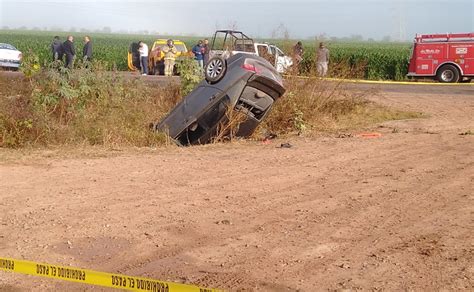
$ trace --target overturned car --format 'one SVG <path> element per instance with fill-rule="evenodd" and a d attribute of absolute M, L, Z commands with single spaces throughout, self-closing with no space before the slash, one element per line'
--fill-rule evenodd
<path fill-rule="evenodd" d="M 249 137 L 269 113 L 275 101 L 285 93 L 281 76 L 269 62 L 260 57 L 248 54 L 236 54 L 227 59 L 217 56 L 208 61 L 205 71 L 205 79 L 188 95 L 159 123 L 154 126 L 156 130 L 165 132 L 179 144 L 184 145 L 204 144 L 212 142 L 218 133 L 230 122 L 229 113 L 239 113 L 241 117 L 233 134 L 237 137 Z"/>

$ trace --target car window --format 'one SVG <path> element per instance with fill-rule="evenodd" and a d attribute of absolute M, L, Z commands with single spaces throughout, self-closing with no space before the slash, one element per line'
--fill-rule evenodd
<path fill-rule="evenodd" d="M 285 54 L 278 48 L 276 48 L 278 56 L 284 56 Z"/>
<path fill-rule="evenodd" d="M 9 44 L 2 44 L 4 43 L 0 44 L 0 49 L 16 50 L 17 49 L 13 46 Z"/>
<path fill-rule="evenodd" d="M 234 38 L 232 35 L 228 35 L 222 32 L 218 32 L 215 34 L 215 38 L 211 48 L 214 50 L 233 50 L 234 43 Z"/>
<path fill-rule="evenodd" d="M 184 44 L 177 44 L 175 45 L 178 51 L 181 52 L 186 52 L 187 50 Z"/>
<path fill-rule="evenodd" d="M 257 46 L 258 52 L 258 54 L 261 56 L 267 53 L 268 53 L 267 47 L 263 45 L 259 45 Z"/>
<path fill-rule="evenodd" d="M 254 44 L 252 40 L 242 39 L 236 39 L 235 42 L 234 46 L 234 50 L 238 51 L 251 52 L 255 52 L 255 49 Z"/>
<path fill-rule="evenodd" d="M 275 47 L 274 46 L 270 46 L 271 53 L 274 55 L 276 54 Z"/>

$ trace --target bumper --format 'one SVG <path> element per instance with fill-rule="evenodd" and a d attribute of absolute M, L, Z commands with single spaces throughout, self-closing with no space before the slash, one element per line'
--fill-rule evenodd
<path fill-rule="evenodd" d="M 410 72 L 405 76 L 410 77 L 432 77 L 436 75 L 430 74 L 419 74 L 412 72 Z"/>
<path fill-rule="evenodd" d="M 275 100 L 276 100 L 282 96 L 285 92 L 286 91 L 284 87 L 280 84 L 272 79 L 260 75 L 254 74 L 250 79 L 248 85 L 252 87 L 254 87 L 264 92 L 269 95 Z"/>
<path fill-rule="evenodd" d="M 20 67 L 20 63 L 15 62 L 5 61 L 0 60 L 0 67 L 18 68 Z"/>

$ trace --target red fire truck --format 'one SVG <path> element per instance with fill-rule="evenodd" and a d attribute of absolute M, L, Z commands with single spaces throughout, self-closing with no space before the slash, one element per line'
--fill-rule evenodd
<path fill-rule="evenodd" d="M 449 83 L 454 82 L 469 81 L 474 78 L 474 33 L 464 33 L 460 34 L 444 34 L 416 35 L 410 61 L 408 77 L 432 77 L 441 82 Z"/>

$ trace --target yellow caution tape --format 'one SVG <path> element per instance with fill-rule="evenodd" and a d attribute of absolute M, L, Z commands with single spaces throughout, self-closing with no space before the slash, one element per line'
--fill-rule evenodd
<path fill-rule="evenodd" d="M 376 80 L 351 79 L 333 78 L 325 78 L 315 77 L 303 76 L 287 75 L 283 75 L 286 77 L 291 77 L 301 79 L 316 79 L 329 81 L 340 82 L 355 83 L 376 84 L 380 84 L 403 85 L 422 85 L 443 86 L 474 86 L 474 83 L 445 83 L 433 82 L 403 81 Z"/>
<path fill-rule="evenodd" d="M 93 271 L 85 269 L 40 263 L 29 261 L 6 258 L 0 258 L 0 270 L 17 273 L 44 277 L 80 283 L 136 291 L 171 292 L 216 292 L 220 290 L 197 287 L 197 286 L 175 283 L 162 281 L 139 277 L 128 276 L 124 275 Z"/>

